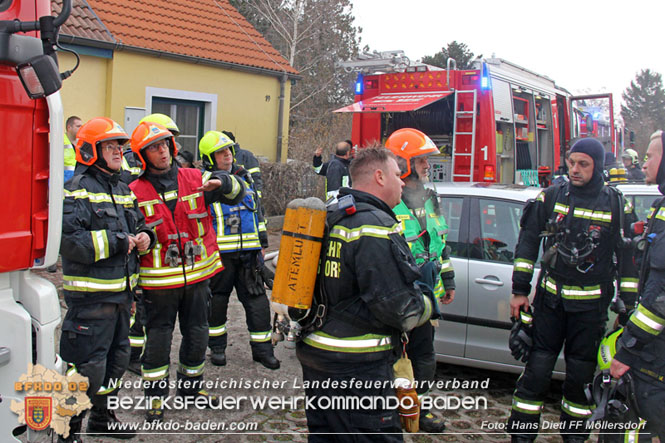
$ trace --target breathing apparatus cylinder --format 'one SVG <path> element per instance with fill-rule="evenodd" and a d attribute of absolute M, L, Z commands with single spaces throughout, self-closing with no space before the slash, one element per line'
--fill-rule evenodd
<path fill-rule="evenodd" d="M 326 208 L 324 203 L 316 197 L 310 197 L 306 199 L 294 199 L 288 205 L 286 210 L 273 288 L 271 296 L 273 309 L 278 316 L 285 317 L 291 320 L 299 320 L 303 318 L 311 307 L 322 245 L 326 218 Z"/>

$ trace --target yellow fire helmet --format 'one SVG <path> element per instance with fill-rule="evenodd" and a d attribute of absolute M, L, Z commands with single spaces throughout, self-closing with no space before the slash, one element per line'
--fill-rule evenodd
<path fill-rule="evenodd" d="M 172 133 L 174 137 L 178 136 L 180 132 L 178 127 L 174 121 L 168 116 L 164 114 L 158 113 L 154 113 L 144 117 L 139 123 L 145 123 L 143 122 L 152 123 L 158 123 L 166 128 Z"/>
<path fill-rule="evenodd" d="M 597 357 L 598 367 L 599 370 L 609 370 L 610 366 L 618 347 L 617 344 L 619 338 L 623 332 L 623 328 L 618 328 L 606 335 L 601 341 L 599 348 Z"/>
<path fill-rule="evenodd" d="M 217 131 L 208 131 L 201 139 L 199 143 L 199 150 L 205 169 L 210 170 L 214 170 L 215 161 L 213 157 L 214 152 L 225 149 L 230 149 L 235 159 L 235 142 L 224 133 Z"/>

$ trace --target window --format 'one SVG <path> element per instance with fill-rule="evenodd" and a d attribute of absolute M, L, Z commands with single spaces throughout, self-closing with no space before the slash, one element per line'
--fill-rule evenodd
<path fill-rule="evenodd" d="M 180 135 L 176 139 L 182 148 L 193 153 L 198 159 L 198 143 L 206 131 L 216 129 L 217 112 L 218 102 L 217 94 L 213 94 L 191 91 L 150 87 L 146 87 L 145 108 L 148 114 L 155 113 L 162 113 L 171 117 L 175 122 L 180 130 Z"/>
<path fill-rule="evenodd" d="M 656 195 L 636 195 L 631 197 L 626 195 L 625 198 L 631 200 L 634 208 L 634 212 L 638 220 L 645 221 L 650 212 L 651 207 L 655 201 L 660 196 Z"/>
<path fill-rule="evenodd" d="M 191 152 L 198 158 L 197 154 L 198 150 L 198 142 L 204 133 L 203 117 L 205 108 L 202 102 L 153 97 L 152 106 L 152 113 L 161 113 L 169 116 L 174 120 L 180 131 L 180 133 L 176 139 L 183 149 Z"/>
<path fill-rule="evenodd" d="M 451 256 L 462 257 L 466 255 L 464 245 L 460 240 L 460 232 L 462 216 L 463 202 L 463 198 L 459 197 L 447 197 L 443 198 L 439 198 L 440 209 L 448 225 L 448 232 L 446 240 L 446 245 L 451 247 Z"/>
<path fill-rule="evenodd" d="M 514 255 L 515 248 L 519 234 L 519 223 L 522 213 L 523 205 L 517 202 L 512 202 L 497 200 L 479 199 L 480 211 L 480 236 L 473 241 L 476 250 L 480 249 L 482 258 L 484 260 L 503 262 L 512 264 Z"/>

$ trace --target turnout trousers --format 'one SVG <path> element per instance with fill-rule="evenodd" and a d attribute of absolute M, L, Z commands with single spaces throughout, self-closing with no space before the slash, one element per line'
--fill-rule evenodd
<path fill-rule="evenodd" d="M 167 396 L 169 391 L 169 358 L 176 318 L 178 318 L 182 339 L 179 351 L 179 361 L 177 369 L 177 376 L 179 384 L 179 391 L 186 395 L 193 395 L 201 388 L 206 350 L 208 342 L 208 318 L 210 294 L 209 289 L 209 279 L 195 284 L 178 288 L 158 290 L 144 290 L 143 295 L 146 318 L 145 330 L 147 339 L 141 360 L 142 366 L 142 376 L 145 381 L 152 382 L 145 390 L 145 396 Z"/>
<path fill-rule="evenodd" d="M 211 279 L 211 289 L 212 295 L 211 310 L 209 320 L 209 347 L 214 352 L 224 351 L 227 346 L 228 337 L 227 330 L 227 315 L 229 300 L 234 287 L 238 298 L 244 308 L 246 321 L 250 337 L 250 344 L 253 355 L 273 354 L 271 339 L 270 307 L 268 299 L 265 293 L 257 295 L 250 294 L 241 276 L 243 273 L 239 271 L 245 266 L 239 252 L 222 253 L 222 260 L 225 268 Z"/>
<path fill-rule="evenodd" d="M 130 313 L 130 304 L 106 303 L 101 302 L 92 304 L 74 305 L 68 309 L 63 322 L 60 344 L 60 352 L 62 359 L 68 363 L 70 371 L 75 371 L 84 376 L 88 377 L 89 383 L 87 393 L 94 407 L 102 409 L 107 409 L 107 396 L 112 395 L 117 395 L 118 388 L 113 386 L 113 381 L 119 381 L 128 366 L 130 353 L 128 334 Z M 84 413 L 72 418 L 73 422 L 80 422 L 85 415 Z"/>
<path fill-rule="evenodd" d="M 392 364 L 387 359 L 383 361 L 374 361 L 363 364 L 349 364 L 346 373 L 328 373 L 303 365 L 303 379 L 310 387 L 305 388 L 305 396 L 311 400 L 312 407 L 306 407 L 307 424 L 309 433 L 309 442 L 403 442 L 399 415 L 396 409 L 386 409 L 378 402 L 375 408 L 356 408 L 346 405 L 336 405 L 328 407 L 330 398 L 334 397 L 343 399 L 387 397 L 394 396 L 395 392 L 390 383 L 393 378 Z M 350 385 L 344 388 L 321 388 L 315 384 L 335 380 Z M 387 381 L 379 388 L 373 384 L 378 381 Z M 366 381 L 373 386 L 357 386 Z"/>
<path fill-rule="evenodd" d="M 596 365 L 598 347 L 603 335 L 607 314 L 600 308 L 603 304 L 599 301 L 596 307 L 580 312 L 568 312 L 564 310 L 561 300 L 556 303 L 546 303 L 544 299 L 547 295 L 539 288 L 537 304 L 534 314 L 533 333 L 533 346 L 525 368 L 517 382 L 512 402 L 512 409 L 507 431 L 513 435 L 533 440 L 537 436 L 544 398 L 549 388 L 552 372 L 558 356 L 563 347 L 565 358 L 566 370 L 561 407 L 561 436 L 566 440 L 587 438 L 589 433 L 584 424 L 592 412 L 592 407 L 587 400 L 584 391 L 585 384 L 592 382 Z"/>

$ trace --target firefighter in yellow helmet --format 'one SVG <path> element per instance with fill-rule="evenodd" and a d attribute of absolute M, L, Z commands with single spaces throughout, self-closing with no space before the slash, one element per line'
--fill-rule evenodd
<path fill-rule="evenodd" d="M 133 153 L 130 145 L 128 144 L 123 154 L 123 159 L 121 180 L 128 184 L 137 179 L 142 170 L 141 166 L 141 162 Z M 177 137 L 180 132 L 178 127 L 174 121 L 167 115 L 159 113 L 153 113 L 142 118 L 139 123 L 156 123 L 161 125 L 170 131 L 173 137 Z"/>
<path fill-rule="evenodd" d="M 111 119 L 101 117 L 90 120 L 80 128 L 75 148 L 78 165 L 74 176 L 65 186 L 64 196 L 61 251 L 63 274 L 63 290 L 68 309 L 62 325 L 60 353 L 69 366 L 69 371 L 74 371 L 89 378 L 88 393 L 93 405 L 86 433 L 131 439 L 132 434 L 119 435 L 118 421 L 113 410 L 107 409 L 107 398 L 118 394 L 117 383 L 126 370 L 129 358 L 128 330 L 133 291 L 137 284 L 139 267 L 139 252 L 147 251 L 156 238 L 146 226 L 136 199 L 126 184 L 119 180 L 122 157 L 122 147 L 130 139 L 123 129 Z M 60 436 L 58 441 L 75 441 L 80 430 L 84 413 L 71 419 L 68 436 Z"/>
<path fill-rule="evenodd" d="M 212 300 L 209 321 L 209 347 L 212 351 L 211 362 L 219 367 L 226 364 L 227 330 L 227 310 L 230 296 L 234 289 L 245 310 L 250 343 L 253 360 L 259 362 L 269 369 L 279 369 L 280 363 L 274 356 L 271 340 L 270 309 L 261 271 L 263 267 L 263 255 L 262 248 L 268 248 L 268 240 L 257 191 L 250 172 L 234 162 L 235 152 L 235 142 L 225 134 L 217 131 L 208 131 L 198 144 L 205 169 L 209 171 L 226 171 L 242 180 L 247 191 L 243 200 L 235 205 L 216 202 L 210 205 L 210 209 L 217 238 L 217 243 L 225 269 L 211 279 Z"/>
<path fill-rule="evenodd" d="M 446 245 L 447 224 L 440 207 L 435 192 L 424 187 L 429 167 L 428 157 L 439 152 L 432 140 L 418 129 L 402 128 L 390 135 L 385 146 L 397 156 L 405 186 L 403 190 L 401 202 L 392 209 L 402 225 L 405 238 L 423 274 L 423 279 L 433 292 L 437 300 L 447 304 L 453 302 L 455 291 L 454 272 Z M 434 347 L 434 320 L 410 331 L 407 353 L 412 361 L 415 379 L 418 383 L 417 394 L 424 395 L 428 390 L 428 383 L 434 380 L 436 365 Z M 442 432 L 445 428 L 445 422 L 428 411 L 423 409 L 420 416 L 420 429 L 426 432 Z"/>
<path fill-rule="evenodd" d="M 244 187 L 238 178 L 225 171 L 205 172 L 190 168 L 180 168 L 174 160 L 177 150 L 172 133 L 161 124 L 142 122 L 133 132 L 131 142 L 132 150 L 140 161 L 143 172 L 130 186 L 146 219 L 147 225 L 153 227 L 157 236 L 157 243 L 152 253 L 141 255 L 139 283 L 142 289 L 146 316 L 145 328 L 146 340 L 141 362 L 146 397 L 152 397 L 150 408 L 146 413 L 147 421 L 162 421 L 165 407 L 162 400 L 168 396 L 169 359 L 173 329 L 178 318 L 182 335 L 177 371 L 178 385 L 175 395 L 190 398 L 204 398 L 209 407 L 217 405 L 219 400 L 202 389 L 205 355 L 208 342 L 208 326 L 209 280 L 223 268 L 219 255 L 211 218 L 208 213 L 208 206 L 214 202 L 235 204 L 244 198 Z"/>

